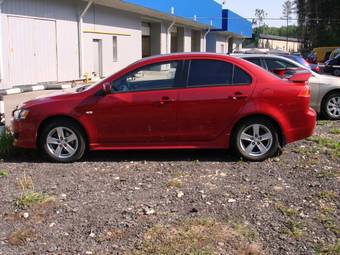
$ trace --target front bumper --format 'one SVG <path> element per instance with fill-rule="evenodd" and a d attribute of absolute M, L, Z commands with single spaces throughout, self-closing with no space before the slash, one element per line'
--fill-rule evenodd
<path fill-rule="evenodd" d="M 36 126 L 29 122 L 25 120 L 12 120 L 11 127 L 12 125 L 12 129 L 14 136 L 14 145 L 15 147 L 32 149 L 36 149 L 37 145 L 36 144 L 36 135 L 37 133 Z"/>
<path fill-rule="evenodd" d="M 304 139 L 313 135 L 316 125 L 317 113 L 311 107 L 304 118 L 303 125 L 289 130 L 286 134 L 286 143 L 291 143 L 300 140 Z"/>

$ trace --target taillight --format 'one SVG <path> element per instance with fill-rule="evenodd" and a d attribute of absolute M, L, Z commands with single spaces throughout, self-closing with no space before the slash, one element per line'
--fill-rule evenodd
<path fill-rule="evenodd" d="M 320 72 L 320 68 L 321 67 L 317 66 L 314 71 L 318 73 Z"/>
<path fill-rule="evenodd" d="M 310 87 L 308 86 L 304 86 L 300 92 L 299 91 L 298 97 L 310 98 L 309 97 L 311 96 Z"/>

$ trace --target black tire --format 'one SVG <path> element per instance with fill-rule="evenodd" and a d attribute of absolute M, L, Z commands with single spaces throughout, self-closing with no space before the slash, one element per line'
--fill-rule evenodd
<path fill-rule="evenodd" d="M 278 131 L 274 124 L 269 120 L 259 117 L 255 117 L 253 118 L 247 119 L 238 124 L 235 129 L 232 135 L 231 143 L 231 147 L 236 155 L 246 160 L 253 161 L 263 161 L 276 155 L 279 155 L 279 151 L 280 147 L 279 140 Z M 244 131 L 248 129 L 254 125 L 261 125 L 260 131 L 264 127 L 267 132 L 271 134 L 272 138 L 272 142 L 267 142 L 266 146 L 268 146 L 268 151 L 262 155 L 252 155 L 247 153 L 244 148 L 241 144 L 241 136 Z M 259 149 L 256 144 L 254 150 Z M 261 142 L 261 146 L 263 143 L 260 141 L 257 142 Z M 253 142 L 249 142 L 250 145 Z"/>
<path fill-rule="evenodd" d="M 42 151 L 51 161 L 61 163 L 71 163 L 76 161 L 82 158 L 87 148 L 86 144 L 86 140 L 81 127 L 76 123 L 69 120 L 59 119 L 52 121 L 45 126 L 43 128 L 39 137 L 39 144 Z M 49 148 L 47 144 L 47 138 L 50 132 L 58 127 L 62 127 L 73 131 L 77 138 L 77 148 L 72 156 L 65 158 L 56 157 Z"/>
<path fill-rule="evenodd" d="M 340 76 L 340 69 L 334 69 L 333 74 L 335 76 Z"/>
<path fill-rule="evenodd" d="M 330 100 L 335 97 L 340 97 L 340 92 L 333 92 L 328 95 L 323 99 L 321 107 L 321 111 L 324 118 L 331 120 L 340 120 L 340 116 L 336 117 L 331 115 L 327 108 Z"/>

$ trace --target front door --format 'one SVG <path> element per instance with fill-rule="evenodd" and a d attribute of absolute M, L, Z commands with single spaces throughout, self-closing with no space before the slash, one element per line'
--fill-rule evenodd
<path fill-rule="evenodd" d="M 235 118 L 246 103 L 253 90 L 252 79 L 246 72 L 232 64 L 223 61 L 207 60 L 191 60 L 190 66 L 187 89 L 180 90 L 178 101 L 178 121 L 180 140 L 185 141 L 211 141 L 217 139 L 220 135 L 229 133 L 231 126 L 234 122 Z"/>
<path fill-rule="evenodd" d="M 145 143 L 153 143 L 157 144 L 175 140 L 177 133 L 177 105 L 178 91 L 176 88 L 178 73 L 181 69 L 180 62 L 170 62 L 145 66 L 111 82 L 112 93 L 101 98 L 97 103 L 94 109 L 94 116 L 98 133 L 98 142 L 102 144 L 113 144 L 111 145 L 124 144 L 141 145 Z"/>

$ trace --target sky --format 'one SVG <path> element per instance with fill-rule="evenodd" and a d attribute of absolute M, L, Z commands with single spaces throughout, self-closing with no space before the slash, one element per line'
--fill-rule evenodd
<path fill-rule="evenodd" d="M 248 18 L 254 17 L 255 11 L 257 9 L 264 9 L 267 14 L 268 14 L 268 18 L 282 18 L 282 7 L 284 0 L 225 0 L 226 3 L 224 7 L 228 8 L 242 16 Z M 266 20 L 266 24 L 270 26 L 274 26 L 279 27 L 284 25 L 287 23 L 284 21 L 276 21 Z M 220 3 L 223 1 L 221 0 L 214 0 Z"/>

